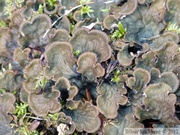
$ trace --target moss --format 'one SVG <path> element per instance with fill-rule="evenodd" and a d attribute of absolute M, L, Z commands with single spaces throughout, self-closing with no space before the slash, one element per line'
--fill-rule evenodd
<path fill-rule="evenodd" d="M 113 40 L 116 40 L 122 38 L 123 38 L 126 33 L 126 30 L 121 22 L 119 22 L 118 25 L 118 29 L 113 32 L 110 37 L 112 41 Z"/>
<path fill-rule="evenodd" d="M 46 84 L 48 81 L 43 75 L 40 74 L 34 79 L 38 80 L 36 82 L 35 89 L 39 88 L 43 88 Z"/>
<path fill-rule="evenodd" d="M 180 34 L 180 27 L 175 23 L 169 23 L 166 28 L 165 31 L 169 31 L 174 32 L 178 34 Z"/>
<path fill-rule="evenodd" d="M 0 27 L 2 28 L 6 28 L 7 26 L 6 21 L 5 23 L 2 19 L 0 22 Z"/>
<path fill-rule="evenodd" d="M 16 102 L 16 108 L 14 113 L 18 118 L 25 117 L 23 116 L 27 115 L 27 110 L 29 105 L 27 103 L 23 103 L 17 104 Z"/>
<path fill-rule="evenodd" d="M 14 10 L 18 9 L 16 8 L 21 8 L 23 5 L 24 4 L 24 0 L 5 0 L 6 5 L 4 9 L 5 13 L 5 15 L 11 16 Z"/>
<path fill-rule="evenodd" d="M 50 8 L 54 8 L 57 4 L 57 0 L 46 0 L 46 3 Z"/>
<path fill-rule="evenodd" d="M 82 6 L 80 10 L 81 14 L 82 15 L 86 14 L 90 17 L 91 17 L 90 13 L 94 12 L 94 11 L 91 7 L 86 5 L 87 6 Z"/>

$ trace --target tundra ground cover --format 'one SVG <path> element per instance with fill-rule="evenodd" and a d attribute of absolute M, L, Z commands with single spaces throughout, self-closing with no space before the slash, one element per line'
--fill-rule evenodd
<path fill-rule="evenodd" d="M 111 135 L 123 135 L 124 128 L 141 128 L 142 130 L 146 128 L 180 128 L 180 84 L 180 19 L 179 10 L 180 0 L 13 0 L 0 0 L 0 111 L 0 135 L 81 135 L 88 134 Z"/>

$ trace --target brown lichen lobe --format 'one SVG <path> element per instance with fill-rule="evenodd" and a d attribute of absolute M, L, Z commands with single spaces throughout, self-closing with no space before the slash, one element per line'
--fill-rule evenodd
<path fill-rule="evenodd" d="M 87 78 L 87 80 L 91 81 L 95 81 L 97 77 L 100 77 L 104 75 L 105 71 L 105 70 L 101 65 L 100 63 L 97 63 L 97 57 L 95 53 L 90 52 L 86 52 L 82 54 L 81 54 L 79 58 L 78 57 L 77 66 L 78 64 L 77 71 L 78 73 L 82 73 L 83 76 Z"/>
<path fill-rule="evenodd" d="M 105 33 L 98 30 L 92 30 L 90 31 L 85 28 L 81 28 L 77 30 L 76 30 L 74 34 L 70 40 L 69 42 L 70 42 L 72 46 L 74 51 L 80 50 L 81 54 L 85 52 L 92 52 L 96 53 L 97 57 L 97 61 L 100 62 L 105 61 L 110 58 L 111 54 L 112 54 L 111 49 L 111 48 L 108 43 L 109 42 L 109 38 L 108 37 Z"/>

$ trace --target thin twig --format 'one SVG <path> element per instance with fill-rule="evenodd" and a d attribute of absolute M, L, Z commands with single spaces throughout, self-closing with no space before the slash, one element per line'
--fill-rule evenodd
<path fill-rule="evenodd" d="M 156 38 L 160 37 L 160 35 L 156 35 L 148 38 L 142 38 L 140 39 L 147 40 L 152 40 Z"/>
<path fill-rule="evenodd" d="M 36 117 L 26 116 L 25 117 L 37 120 L 44 120 L 44 119 Z"/>
<path fill-rule="evenodd" d="M 89 3 L 85 3 L 72 8 L 73 9 L 67 10 L 65 10 L 65 14 L 64 14 L 57 19 L 52 25 L 51 28 L 46 31 L 42 38 L 44 39 L 50 30 L 57 22 L 63 18 L 63 16 L 67 16 L 73 11 L 85 5 L 92 4 L 95 2 L 87 2 Z"/>
<path fill-rule="evenodd" d="M 110 63 L 107 68 L 106 73 L 105 80 L 114 69 L 115 71 L 115 68 L 118 62 L 116 59 L 116 61 L 112 61 L 111 59 Z"/>

